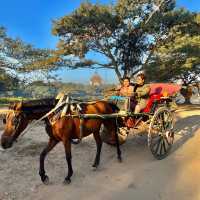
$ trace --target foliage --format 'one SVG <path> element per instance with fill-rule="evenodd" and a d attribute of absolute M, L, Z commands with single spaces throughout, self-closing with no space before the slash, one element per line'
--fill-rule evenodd
<path fill-rule="evenodd" d="M 152 51 L 152 47 L 157 39 L 165 35 L 169 28 L 169 24 L 165 16 L 172 11 L 175 5 L 173 0 L 162 1 L 154 0 L 118 0 L 116 4 L 112 6 L 108 5 L 93 4 L 89 2 L 83 3 L 73 12 L 53 22 L 53 26 L 52 33 L 59 37 L 58 49 L 49 57 L 45 60 L 33 63 L 26 67 L 31 70 L 36 69 L 56 69 L 59 67 L 69 67 L 75 69 L 80 67 L 84 68 L 88 67 L 93 68 L 107 68 L 115 70 L 116 73 L 119 79 L 127 75 L 131 76 L 141 69 L 144 62 L 144 56 L 148 54 Z M 103 59 L 95 60 L 88 55 L 92 52 L 97 54 Z"/>
<path fill-rule="evenodd" d="M 5 28 L 0 26 L 0 69 L 2 73 L 1 74 L 0 80 L 9 80 L 13 79 L 11 78 L 12 76 L 15 83 L 18 78 L 17 76 L 19 71 L 20 72 L 24 72 L 27 70 L 25 69 L 21 70 L 21 67 L 30 63 L 35 62 L 40 60 L 44 60 L 44 58 L 46 58 L 51 55 L 51 51 L 47 49 L 41 49 L 35 48 L 31 45 L 24 42 L 20 39 L 18 38 L 14 39 L 8 36 Z M 4 78 L 1 77 L 4 76 Z"/>
<path fill-rule="evenodd" d="M 57 88 L 58 89 L 54 84 L 53 82 L 45 82 L 41 80 L 37 81 L 35 81 L 30 83 L 25 87 L 25 91 L 28 95 L 29 96 L 33 98 L 42 98 L 56 96 L 57 92 Z"/>
<path fill-rule="evenodd" d="M 13 76 L 10 74 L 6 73 L 6 71 L 5 70 L 0 68 L 0 92 L 7 90 L 12 90 L 17 88 L 18 87 L 19 87 L 20 80 L 15 76 Z"/>
<path fill-rule="evenodd" d="M 6 30 L 4 27 L 0 27 L 0 63 L 1 61 L 0 67 L 3 68 L 3 67 L 7 68 L 16 69 L 16 67 L 36 60 L 37 59 L 44 58 L 44 57 L 49 55 L 49 51 L 48 51 L 45 49 L 40 49 L 34 48 L 29 44 L 24 43 L 21 39 L 18 38 L 14 39 L 11 38 L 7 35 Z"/>
<path fill-rule="evenodd" d="M 164 43 L 160 43 L 155 49 L 153 58 L 149 64 L 146 69 L 152 80 L 167 81 L 171 80 L 172 81 L 176 79 L 181 79 L 184 85 L 192 84 L 190 83 L 197 81 L 197 79 L 200 75 L 200 34 L 199 36 L 200 30 L 200 13 L 190 13 L 184 9 L 180 9 L 182 10 L 176 11 L 176 17 L 180 17 L 180 23 L 175 25 L 171 28 L 167 37 Z"/>
<path fill-rule="evenodd" d="M 17 97 L 0 97 L 0 106 L 5 106 L 13 102 L 19 102 L 17 101 L 27 100 L 27 98 Z"/>
<path fill-rule="evenodd" d="M 56 50 L 50 52 L 47 56 L 24 65 L 22 69 L 29 71 L 41 69 L 46 70 L 55 70 L 61 67 L 65 67 L 74 69 L 79 68 L 106 68 L 114 70 L 120 81 L 123 76 L 133 77 L 139 70 L 146 70 L 148 75 L 151 80 L 167 81 L 181 78 L 185 84 L 190 83 L 199 76 L 199 25 L 200 17 L 198 13 L 192 13 L 183 9 L 175 9 L 175 0 L 119 0 L 113 5 L 109 5 L 93 4 L 88 1 L 83 3 L 72 13 L 53 21 L 53 26 L 52 33 L 60 38 Z M 94 56 L 89 55 L 97 55 L 98 59 Z"/>

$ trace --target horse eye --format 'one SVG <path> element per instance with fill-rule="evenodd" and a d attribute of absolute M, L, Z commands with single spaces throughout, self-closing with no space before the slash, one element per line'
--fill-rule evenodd
<path fill-rule="evenodd" d="M 3 124 L 6 124 L 6 118 L 3 118 Z"/>
<path fill-rule="evenodd" d="M 18 118 L 14 117 L 12 120 L 12 124 L 16 126 L 18 122 Z"/>

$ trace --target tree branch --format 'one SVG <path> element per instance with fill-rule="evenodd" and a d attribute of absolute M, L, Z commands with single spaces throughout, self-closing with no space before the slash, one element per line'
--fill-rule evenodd
<path fill-rule="evenodd" d="M 162 5 L 166 0 L 162 0 L 158 6 L 157 5 L 157 9 L 156 9 L 152 12 L 144 23 L 144 25 L 146 25 L 157 11 L 161 9 L 160 8 Z"/>

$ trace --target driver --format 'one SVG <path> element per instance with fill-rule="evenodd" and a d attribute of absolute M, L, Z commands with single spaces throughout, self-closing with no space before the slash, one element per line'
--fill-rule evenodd
<path fill-rule="evenodd" d="M 142 73 L 141 73 L 136 76 L 136 84 L 134 88 L 134 97 L 136 101 L 137 104 L 136 104 L 134 113 L 136 114 L 141 112 L 141 110 L 145 108 L 147 104 L 147 101 L 149 97 L 150 92 L 150 88 L 149 84 L 145 84 L 145 75 Z"/>

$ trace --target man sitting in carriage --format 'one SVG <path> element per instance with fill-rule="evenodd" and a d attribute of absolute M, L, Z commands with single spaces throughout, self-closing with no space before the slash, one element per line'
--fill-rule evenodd
<path fill-rule="evenodd" d="M 136 83 L 134 87 L 134 92 L 133 94 L 137 104 L 136 104 L 135 108 L 134 113 L 140 113 L 142 109 L 143 110 L 147 105 L 147 104 L 149 97 L 150 92 L 150 88 L 149 84 L 145 84 L 145 75 L 142 73 L 141 73 L 136 76 Z"/>

